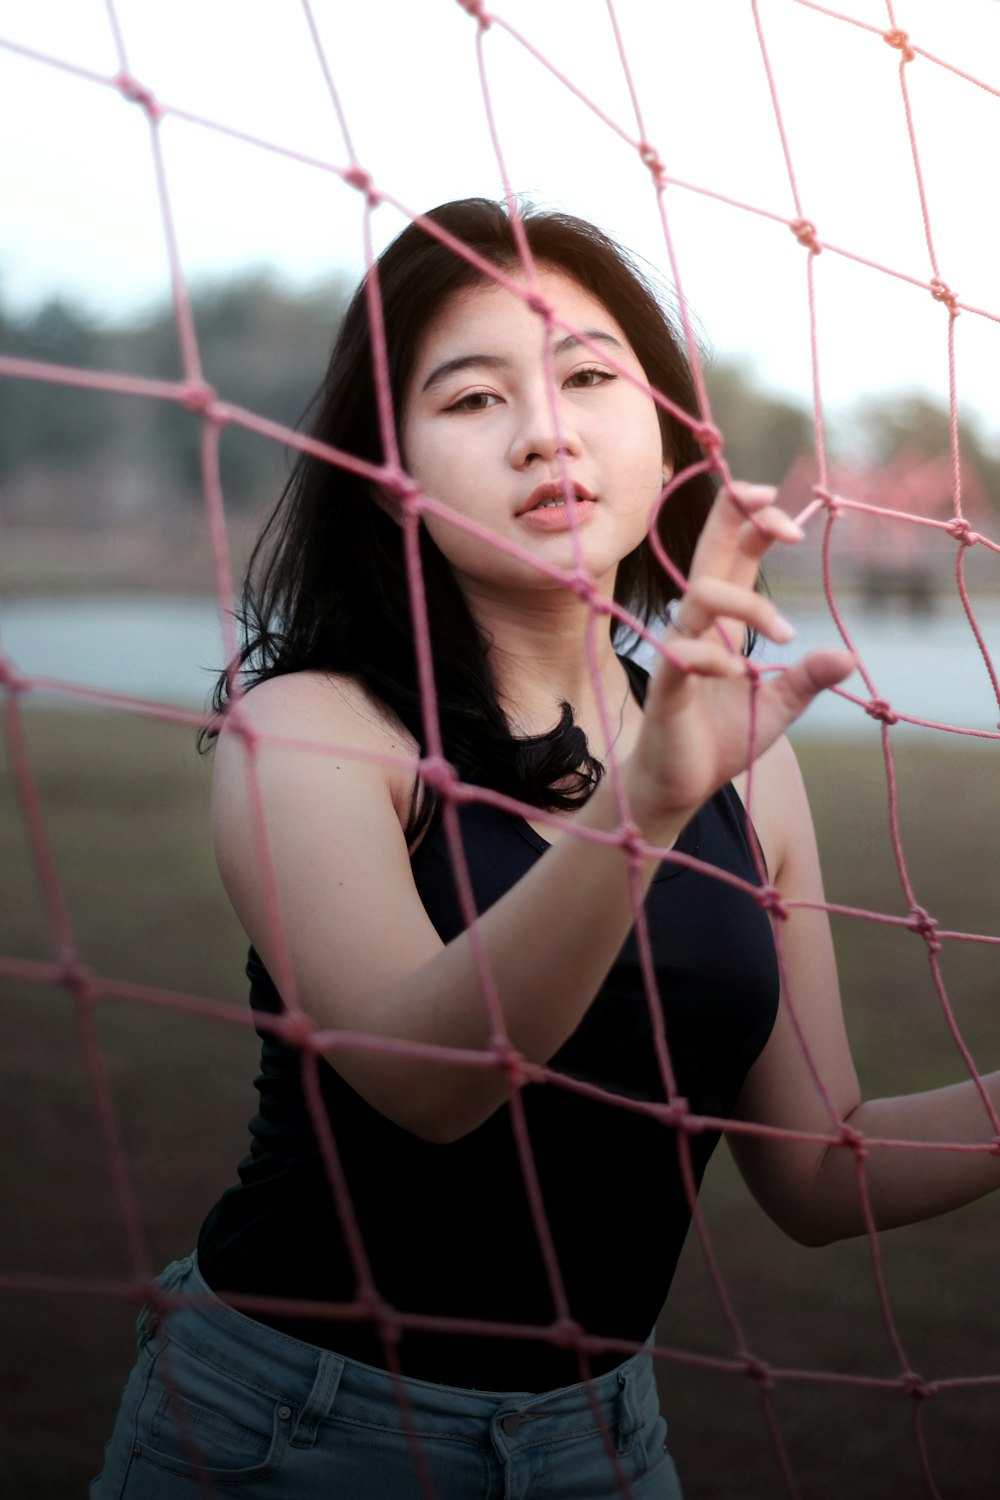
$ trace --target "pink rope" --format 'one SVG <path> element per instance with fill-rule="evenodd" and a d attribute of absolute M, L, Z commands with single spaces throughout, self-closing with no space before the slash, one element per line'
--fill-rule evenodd
<path fill-rule="evenodd" d="M 409 1042 L 317 1026 L 301 1006 L 280 907 L 258 770 L 262 747 L 302 743 L 293 736 L 260 735 L 241 716 L 239 675 L 223 721 L 243 740 L 249 813 L 265 885 L 273 969 L 287 1010 L 256 1023 L 301 1051 L 306 1104 L 357 1283 L 353 1300 L 339 1305 L 233 1295 L 226 1300 L 245 1310 L 371 1320 L 382 1342 L 425 1498 L 435 1494 L 400 1379 L 399 1340 L 407 1330 L 446 1331 L 475 1337 L 540 1338 L 574 1352 L 595 1412 L 590 1359 L 614 1351 L 626 1357 L 642 1347 L 574 1323 L 534 1163 L 520 1089 L 527 1083 L 559 1088 L 654 1118 L 676 1133 L 679 1164 L 695 1232 L 733 1347 L 728 1359 L 656 1346 L 657 1360 L 742 1376 L 755 1382 L 787 1494 L 800 1493 L 773 1401 L 781 1384 L 820 1384 L 905 1395 L 913 1400 L 914 1444 L 928 1495 L 938 1496 L 921 1422 L 923 1400 L 946 1389 L 995 1388 L 1000 1375 L 929 1380 L 911 1370 L 888 1294 L 864 1166 L 872 1150 L 997 1154 L 1000 1120 L 961 1031 L 942 974 L 938 950 L 948 941 L 1000 946 L 1000 935 L 943 929 L 924 909 L 908 868 L 901 833 L 891 729 L 900 721 L 960 736 L 1000 739 L 1000 733 L 910 716 L 881 696 L 847 626 L 835 586 L 832 561 L 837 521 L 845 512 L 946 532 L 954 539 L 956 590 L 999 709 L 1000 683 L 968 586 L 964 559 L 972 544 L 995 556 L 1000 542 L 973 528 L 963 509 L 955 324 L 960 312 L 998 322 L 1000 313 L 962 302 L 940 273 L 906 72 L 915 61 L 938 66 L 994 96 L 999 90 L 923 49 L 897 25 L 890 0 L 884 29 L 806 0 L 795 2 L 832 22 L 851 24 L 898 53 L 899 88 L 928 255 L 926 280 L 828 242 L 806 215 L 757 0 L 751 2 L 757 42 L 786 169 L 793 217 L 671 176 L 648 131 L 614 0 L 605 3 L 634 121 L 630 129 L 614 120 L 524 35 L 477 0 L 457 0 L 475 28 L 476 61 L 487 124 L 520 250 L 520 275 L 502 273 L 379 186 L 359 160 L 311 4 L 302 0 L 303 16 L 349 159 L 347 165 L 315 157 L 161 101 L 132 74 L 117 8 L 106 0 L 118 71 L 110 77 L 0 37 L 0 46 L 37 66 L 54 67 L 98 87 L 113 89 L 146 113 L 183 377 L 168 382 L 0 355 L 0 376 L 179 404 L 201 423 L 201 472 L 225 656 L 237 655 L 225 504 L 218 463 L 220 431 L 232 424 L 358 475 L 396 496 L 401 508 L 426 747 L 419 772 L 442 800 L 444 829 L 490 1034 L 481 1051 Z M 618 759 L 612 746 L 607 769 L 618 800 L 619 827 L 608 834 L 580 828 L 493 791 L 463 784 L 444 758 L 419 545 L 422 518 L 436 516 L 564 584 L 590 605 L 586 650 L 605 739 L 612 742 L 612 717 L 599 682 L 598 634 L 616 617 L 663 656 L 670 650 L 621 607 L 599 600 L 583 568 L 578 536 L 574 569 L 554 569 L 425 495 L 402 468 L 377 273 L 366 282 L 384 463 L 370 463 L 227 402 L 205 383 L 160 144 L 160 124 L 168 116 L 334 175 L 362 194 L 366 262 L 374 264 L 370 216 L 382 202 L 397 209 L 535 311 L 548 371 L 551 411 L 558 427 L 549 338 L 553 329 L 572 331 L 543 300 L 492 109 L 487 49 L 501 30 L 638 155 L 650 178 L 698 397 L 698 414 L 683 412 L 660 392 L 648 391 L 657 404 L 691 429 L 706 457 L 665 486 L 660 506 L 695 472 L 713 471 L 729 483 L 723 435 L 713 420 L 667 210 L 667 188 L 698 194 L 791 231 L 804 250 L 817 481 L 798 521 L 822 532 L 821 574 L 831 622 L 858 659 L 867 697 L 839 690 L 841 698 L 878 722 L 884 762 L 891 842 L 904 913 L 789 900 L 771 886 L 758 853 L 756 883 L 741 881 L 677 851 L 655 851 L 665 860 L 742 888 L 771 914 L 792 1027 L 829 1119 L 828 1133 L 798 1132 L 695 1114 L 678 1091 L 642 897 L 640 868 L 650 852 L 633 828 Z M 511 1089 L 510 1116 L 529 1208 L 553 1303 L 555 1319 L 547 1328 L 403 1312 L 386 1304 L 375 1282 L 319 1087 L 319 1060 L 343 1049 L 419 1057 L 459 1068 L 504 1068 Z M 627 859 L 641 972 L 665 1102 L 632 1100 L 525 1060 L 511 1044 L 481 934 L 456 810 L 474 801 L 560 828 L 567 835 L 621 848 Z M 898 1375 L 892 1378 L 774 1367 L 750 1349 L 696 1192 L 690 1138 L 705 1130 L 807 1142 L 853 1153 L 859 1209 L 868 1239 L 878 1306 Z M 783 920 L 798 906 L 910 931 L 926 945 L 931 983 L 958 1055 L 982 1100 L 992 1139 L 978 1143 L 905 1141 L 861 1136 L 841 1120 L 806 1041 L 782 948 Z M 928 293 L 946 310 L 952 515 L 946 520 L 833 491 L 826 450 L 815 263 L 823 250 Z M 94 972 L 78 949 L 23 735 L 21 700 L 40 692 L 179 725 L 201 724 L 202 714 L 23 672 L 0 655 L 5 727 L 16 790 L 53 940 L 50 960 L 0 955 L 0 978 L 64 989 L 75 998 L 81 1051 L 130 1266 L 127 1280 L 0 1274 L 0 1290 L 38 1295 L 90 1295 L 137 1300 L 150 1296 L 151 1268 L 96 1026 L 97 1006 L 117 1001 L 251 1026 L 252 1017 L 207 999 Z M 751 752 L 756 742 L 756 686 L 765 672 L 753 668 L 747 734 Z M 581 335 L 581 342 L 641 389 L 647 388 Z M 629 1488 L 611 1445 L 608 1463 L 624 1496 Z M 328 752 L 388 763 L 391 759 L 331 745 Z M 682 588 L 685 582 L 668 558 L 660 558 Z M 746 817 L 753 816 L 752 761 Z"/>

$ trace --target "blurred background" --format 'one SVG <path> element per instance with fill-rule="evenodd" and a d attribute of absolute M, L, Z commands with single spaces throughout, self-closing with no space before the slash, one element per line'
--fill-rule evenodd
<path fill-rule="evenodd" d="M 371 217 L 376 251 L 418 210 L 463 194 L 501 195 L 504 181 L 486 131 L 473 19 L 451 0 L 312 6 L 351 139 L 332 108 L 303 8 L 248 0 L 116 5 L 131 72 L 173 109 L 160 126 L 170 203 L 205 375 L 223 399 L 294 427 L 321 376 L 345 301 L 365 263 L 363 200 L 323 166 L 359 160 L 394 198 Z M 481 41 L 509 181 L 533 200 L 592 218 L 634 250 L 674 307 L 685 296 L 733 473 L 777 485 L 793 514 L 809 502 L 815 447 L 805 252 L 786 228 L 795 210 L 749 3 L 738 0 L 659 8 L 624 0 L 614 6 L 650 139 L 676 182 L 664 198 L 676 259 L 671 265 L 649 177 L 631 148 L 496 22 Z M 171 404 L 0 376 L 0 652 L 18 671 L 197 711 L 204 705 L 223 650 L 204 519 L 197 418 Z M 815 262 L 822 407 L 836 491 L 879 507 L 946 521 L 955 510 L 948 427 L 947 311 L 925 290 L 932 271 L 899 88 L 899 52 L 880 37 L 886 11 L 876 0 L 844 0 L 855 26 L 789 0 L 763 0 L 758 8 L 803 204 L 826 248 Z M 36 0 L 0 9 L 1 356 L 177 380 L 181 367 L 146 119 L 104 81 L 121 69 L 102 0 Z M 192 727 L 32 690 L 6 702 L 18 714 L 79 953 L 97 975 L 219 999 L 245 1020 L 244 940 L 214 874 L 208 832 L 209 763 L 196 754 Z M 115 1281 L 130 1270 L 82 1059 L 76 1002 L 65 990 L 15 982 L 7 973 L 0 1000 L 8 1217 L 0 1273 Z M 103 998 L 95 1014 L 144 1233 L 154 1264 L 184 1253 L 245 1148 L 257 1051 L 248 1028 Z M 1000 98 L 919 55 L 906 67 L 931 231 L 942 277 L 968 305 L 955 326 L 963 507 L 975 531 L 1000 537 L 1000 425 L 995 408 L 997 223 L 980 172 L 1000 144 Z M 879 695 L 904 714 L 995 733 L 999 706 L 955 587 L 956 543 L 945 531 L 845 513 L 836 524 L 831 571 L 836 602 Z M 0 1381 L 5 1459 L 0 1492 L 29 1499 L 82 1493 L 99 1456 L 131 1358 L 132 1309 L 101 1295 L 17 1295 L 0 1283 Z M 720 1149 L 705 1191 L 706 1220 L 750 1348 L 776 1367 L 891 1378 L 898 1373 L 876 1303 L 869 1248 L 861 1242 L 810 1252 L 785 1242 L 750 1201 Z M 920 901 L 946 928 L 995 935 L 1000 849 L 995 740 L 892 727 L 904 854 Z M 888 1292 L 910 1365 L 928 1379 L 999 1376 L 995 1203 L 882 1238 Z M 963 1076 L 918 937 L 844 916 L 834 921 L 851 1038 L 868 1093 L 920 1090 Z M 814 805 L 831 901 L 905 916 L 890 839 L 880 727 L 854 703 L 829 694 L 795 732 Z M 776 1407 L 803 1497 L 923 1495 L 909 1398 L 882 1391 L 782 1381 Z M 673 1445 L 690 1500 L 784 1494 L 753 1383 L 675 1362 L 661 1372 Z M 638 135 L 604 0 L 497 0 L 496 9 L 626 131 Z M 983 1495 L 1000 1462 L 1000 1389 L 988 1382 L 944 1392 L 923 1407 L 930 1459 L 942 1496 Z M 0 790 L 0 956 L 49 960 L 54 942 L 8 757 Z M 946 9 L 915 0 L 894 7 L 913 43 L 999 89 L 1000 6 L 976 0 Z M 278 445 L 229 426 L 221 450 L 229 543 L 237 577 L 289 462 Z M 949 941 L 941 958 L 950 1000 L 979 1067 L 997 1065 L 997 948 Z M 733 1345 L 693 1237 L 659 1331 L 671 1349 L 727 1357 Z M 770 567 L 769 586 L 799 628 L 795 651 L 837 639 L 820 583 L 821 516 L 798 551 Z M 995 659 L 1000 640 L 998 555 L 973 546 L 964 561 L 975 617 Z M 207 122 L 278 144 L 269 152 Z"/>

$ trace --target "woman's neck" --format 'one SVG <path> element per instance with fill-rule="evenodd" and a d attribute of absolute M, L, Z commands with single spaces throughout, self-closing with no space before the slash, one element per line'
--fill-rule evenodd
<path fill-rule="evenodd" d="M 470 609 L 489 644 L 489 662 L 499 703 L 517 732 L 534 735 L 550 729 L 559 717 L 561 702 L 571 703 L 577 723 L 599 742 L 604 721 L 613 717 L 616 726 L 628 680 L 611 644 L 608 617 L 595 614 L 585 602 L 563 589 L 532 591 L 514 598 L 508 594 L 500 598 L 467 594 Z"/>

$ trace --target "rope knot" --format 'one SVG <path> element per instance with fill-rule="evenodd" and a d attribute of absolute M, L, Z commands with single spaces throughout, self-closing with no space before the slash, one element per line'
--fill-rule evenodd
<path fill-rule="evenodd" d="M 514 1094 L 519 1094 L 528 1083 L 546 1083 L 546 1070 L 538 1066 L 537 1062 L 528 1062 L 522 1052 L 518 1052 L 505 1037 L 493 1037 L 489 1047 L 497 1064 L 507 1075 L 507 1082 Z"/>
<path fill-rule="evenodd" d="M 617 838 L 618 846 L 628 855 L 630 862 L 637 864 L 641 862 L 643 855 L 644 841 L 637 825 L 629 821 L 621 824 L 617 831 Z"/>
<path fill-rule="evenodd" d="M 524 296 L 525 305 L 547 323 L 551 321 L 553 313 L 552 307 L 539 293 L 532 291 Z"/>
<path fill-rule="evenodd" d="M 395 1309 L 381 1298 L 374 1298 L 373 1303 L 375 1310 L 373 1317 L 381 1340 L 395 1346 L 401 1341 L 403 1330 Z"/>
<path fill-rule="evenodd" d="M 275 1034 L 288 1046 L 303 1052 L 311 1049 L 313 1035 L 316 1029 L 315 1023 L 308 1015 L 300 1011 L 288 1011 L 278 1018 L 274 1025 Z"/>
<path fill-rule="evenodd" d="M 768 884 L 758 888 L 754 898 L 759 907 L 779 920 L 786 920 L 788 916 L 788 909 L 778 889 L 772 885 Z"/>
<path fill-rule="evenodd" d="M 362 167 L 355 163 L 343 172 L 343 180 L 349 185 L 355 188 L 364 195 L 370 207 L 374 208 L 378 206 L 381 201 L 381 196 L 375 187 L 370 173 Z"/>
<path fill-rule="evenodd" d="M 868 1156 L 868 1150 L 863 1134 L 845 1123 L 841 1123 L 834 1137 L 834 1144 L 851 1150 L 857 1160 L 863 1160 Z"/>
<path fill-rule="evenodd" d="M 592 579 L 586 574 L 574 573 L 566 582 L 567 589 L 578 597 L 584 602 L 589 604 L 593 602 L 595 590 L 595 585 Z"/>
<path fill-rule="evenodd" d="M 890 29 L 883 33 L 883 40 L 891 47 L 900 51 L 902 55 L 902 62 L 907 63 L 915 59 L 916 54 L 909 42 L 908 34 L 900 29 Z"/>
<path fill-rule="evenodd" d="M 957 294 L 953 292 L 945 282 L 939 278 L 933 278 L 929 284 L 933 299 L 947 305 L 951 317 L 958 317 L 960 310 L 957 306 Z"/>
<path fill-rule="evenodd" d="M 407 515 L 420 515 L 423 498 L 420 488 L 412 478 L 403 470 L 387 468 L 384 472 L 383 488 L 391 492 L 398 501 L 401 509 Z"/>
<path fill-rule="evenodd" d="M 688 1122 L 690 1118 L 690 1105 L 687 1099 L 681 1096 L 677 1096 L 669 1103 L 661 1107 L 659 1118 L 665 1125 L 680 1128 L 688 1128 Z M 693 1128 L 691 1133 L 697 1133 Z"/>
<path fill-rule="evenodd" d="M 770 1367 L 756 1356 L 747 1354 L 742 1357 L 743 1372 L 751 1379 L 755 1381 L 766 1391 L 773 1391 L 775 1387 L 775 1381 Z"/>
<path fill-rule="evenodd" d="M 820 254 L 822 248 L 818 241 L 816 228 L 812 221 L 805 219 L 796 219 L 790 223 L 789 227 L 799 244 L 809 249 L 812 254 Z"/>
<path fill-rule="evenodd" d="M 94 973 L 75 956 L 67 956 L 62 961 L 59 967 L 57 982 L 74 995 L 77 1001 L 89 1006 L 96 1005 L 100 992 Z"/>
<path fill-rule="evenodd" d="M 513 1046 L 506 1035 L 495 1034 L 491 1039 L 491 1050 L 496 1062 L 504 1071 L 512 1088 L 517 1091 L 537 1077 L 539 1071 L 536 1066 L 528 1063 L 523 1054 Z"/>
<path fill-rule="evenodd" d="M 485 10 L 482 0 L 456 0 L 463 10 L 478 21 L 480 30 L 484 31 L 488 29 L 492 22 L 492 16 Z"/>
<path fill-rule="evenodd" d="M 923 907 L 917 905 L 911 908 L 910 916 L 907 926 L 913 931 L 922 936 L 930 952 L 935 953 L 939 952 L 942 945 L 938 935 L 938 924 Z"/>
<path fill-rule="evenodd" d="M 812 493 L 815 499 L 819 500 L 831 517 L 836 519 L 841 513 L 842 507 L 840 501 L 832 492 L 817 483 L 812 488 Z"/>
<path fill-rule="evenodd" d="M 901 1373 L 900 1382 L 900 1387 L 903 1393 L 918 1401 L 932 1398 L 937 1394 L 936 1390 L 914 1371 L 907 1370 Z"/>
<path fill-rule="evenodd" d="M 156 124 L 163 117 L 164 108 L 159 104 L 151 90 L 141 84 L 128 72 L 120 72 L 114 81 L 120 93 L 127 101 L 139 105 L 145 112 L 152 123 Z"/>
<path fill-rule="evenodd" d="M 217 423 L 221 421 L 217 404 L 217 394 L 213 387 L 202 381 L 190 381 L 184 386 L 180 398 L 180 404 L 186 410 L 194 414 L 202 416 Z"/>
<path fill-rule="evenodd" d="M 712 460 L 716 460 L 723 447 L 723 436 L 719 429 L 709 422 L 700 422 L 692 425 L 691 430 L 693 438 Z"/>
<path fill-rule="evenodd" d="M 557 1319 L 550 1325 L 549 1340 L 556 1348 L 570 1349 L 576 1349 L 580 1347 L 583 1331 L 578 1323 L 569 1318 Z"/>
<path fill-rule="evenodd" d="M 666 171 L 660 155 L 654 146 L 646 141 L 641 141 L 638 147 L 640 158 L 649 171 L 657 188 L 662 190 L 667 184 Z"/>
<path fill-rule="evenodd" d="M 357 1287 L 354 1300 L 357 1310 L 367 1321 L 392 1325 L 396 1317 L 395 1311 L 378 1293 L 371 1284 Z"/>
<path fill-rule="evenodd" d="M 964 546 L 974 545 L 979 539 L 978 533 L 974 532 L 968 520 L 963 517 L 956 517 L 947 523 L 946 529 L 950 535 Z"/>
<path fill-rule="evenodd" d="M 877 697 L 872 699 L 865 705 L 865 711 L 867 715 L 890 726 L 898 723 L 898 716 L 893 710 L 887 700 Z"/>
<path fill-rule="evenodd" d="M 441 795 L 454 798 L 456 789 L 459 783 L 456 771 L 452 764 L 441 756 L 429 756 L 421 759 L 419 766 L 419 773 L 422 780 Z"/>

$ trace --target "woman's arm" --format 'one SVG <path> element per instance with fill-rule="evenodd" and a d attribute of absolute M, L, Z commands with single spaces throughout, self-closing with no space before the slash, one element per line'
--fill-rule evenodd
<path fill-rule="evenodd" d="M 990 1143 L 994 1130 L 972 1079 L 924 1093 L 863 1102 L 845 1032 L 829 921 L 825 912 L 792 908 L 778 931 L 788 984 L 771 1038 L 749 1075 L 737 1106 L 736 1119 L 798 1131 L 830 1135 L 838 1128 L 810 1072 L 791 1018 L 792 1002 L 810 1054 L 838 1118 L 852 1130 L 874 1138 L 921 1142 Z M 864 1232 L 853 1150 L 847 1146 L 775 1140 L 733 1133 L 729 1141 L 742 1174 L 759 1202 L 777 1223 L 802 1243 L 822 1244 Z M 1000 1185 L 1000 1158 L 986 1153 L 918 1151 L 872 1147 L 865 1159 L 866 1184 L 876 1226 L 889 1228 L 931 1217 L 976 1199 Z M 811 814 L 797 763 L 788 741 L 781 741 L 754 766 L 753 815 L 776 887 L 787 900 L 824 901 Z M 984 1080 L 994 1105 L 1000 1109 L 1000 1073 Z"/>
<path fill-rule="evenodd" d="M 417 756 L 401 778 L 376 761 L 354 758 L 405 752 L 405 741 L 393 743 L 359 688 L 307 673 L 267 681 L 247 695 L 241 712 L 259 737 L 295 734 L 296 748 L 262 742 L 257 754 L 257 775 L 269 849 L 259 850 L 248 811 L 250 792 L 247 753 L 233 729 L 224 730 L 217 747 L 213 786 L 213 821 L 217 857 L 224 884 L 243 925 L 277 982 L 282 987 L 282 946 L 290 960 L 298 1002 L 320 1028 L 486 1052 L 492 1040 L 470 931 L 445 946 L 432 925 L 415 890 L 403 830 L 406 795 L 396 781 L 412 784 Z M 567 836 L 556 842 L 516 886 L 479 919 L 476 933 L 491 974 L 510 1042 L 530 1062 L 546 1062 L 573 1032 L 616 956 L 633 920 L 626 860 L 620 849 Z M 482 1122 L 508 1097 L 509 1089 L 503 1070 L 338 1047 L 327 1054 L 346 1080 L 384 1115 L 432 1141 L 450 1141 Z M 581 824 L 609 832 L 619 823 L 610 787 L 602 786 L 580 816 Z M 280 909 L 280 933 L 268 909 L 268 861 Z M 660 822 L 654 832 L 667 843 L 677 835 L 683 820 Z M 644 887 L 655 868 L 648 860 Z"/>
<path fill-rule="evenodd" d="M 224 883 L 242 923 L 288 1000 L 292 987 L 301 1006 L 320 1028 L 484 1052 L 493 1040 L 476 961 L 477 946 L 486 959 L 510 1044 L 530 1063 L 546 1063 L 577 1027 L 635 920 L 626 857 L 620 847 L 565 835 L 469 930 L 445 946 L 436 935 L 414 888 L 402 826 L 416 759 L 410 745 L 408 775 L 388 769 L 378 756 L 406 756 L 406 747 L 356 686 L 307 673 L 263 682 L 243 699 L 238 712 L 259 742 L 256 777 L 269 847 L 260 849 L 255 835 L 248 751 L 233 726 L 224 730 L 217 747 L 212 803 L 216 851 Z M 773 491 L 745 489 L 740 510 L 723 493 L 704 528 L 685 605 L 701 637 L 676 636 L 651 681 L 638 746 L 621 770 L 632 818 L 647 845 L 668 848 L 700 804 L 746 764 L 748 689 L 742 661 L 722 645 L 710 627 L 723 615 L 771 634 L 782 632 L 774 606 L 753 591 L 759 557 L 774 535 L 787 535 L 790 523 L 770 505 Z M 508 1073 L 493 1060 L 478 1067 L 337 1044 L 327 1054 L 347 1081 L 385 1116 L 432 1141 L 452 1141 L 487 1119 L 509 1096 Z M 848 674 L 854 663 L 842 653 L 815 653 L 759 692 L 758 728 L 764 744 L 772 742 L 822 688 Z M 609 777 L 575 819 L 579 828 L 611 832 L 623 821 Z M 269 888 L 275 891 L 282 921 L 271 918 Z M 648 859 L 640 882 L 647 887 L 656 862 Z M 294 734 L 296 749 L 274 741 Z"/>

